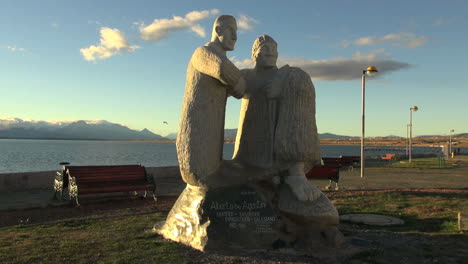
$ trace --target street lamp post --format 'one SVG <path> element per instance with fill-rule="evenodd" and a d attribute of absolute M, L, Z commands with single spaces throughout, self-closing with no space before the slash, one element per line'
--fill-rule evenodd
<path fill-rule="evenodd" d="M 416 106 L 412 106 L 410 109 L 410 116 L 409 131 L 410 135 L 409 136 L 409 163 L 413 162 L 412 161 L 412 113 L 413 111 L 417 111 L 419 108 Z"/>
<path fill-rule="evenodd" d="M 361 153 L 360 164 L 361 168 L 360 175 L 361 179 L 364 175 L 365 159 L 364 151 L 365 141 L 365 78 L 366 74 L 370 76 L 376 75 L 378 71 L 375 66 L 370 66 L 365 70 L 363 70 L 362 75 L 362 108 L 361 133 Z"/>
<path fill-rule="evenodd" d="M 449 145 L 449 157 L 451 157 L 452 153 L 452 134 L 454 131 L 454 129 L 452 129 L 450 130 Z"/>
<path fill-rule="evenodd" d="M 405 148 L 406 152 L 405 153 L 407 158 L 409 155 L 409 124 L 407 124 L 406 127 L 406 133 Z"/>

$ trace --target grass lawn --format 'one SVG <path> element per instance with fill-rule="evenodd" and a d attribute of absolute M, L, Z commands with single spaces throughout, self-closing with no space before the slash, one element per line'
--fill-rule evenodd
<path fill-rule="evenodd" d="M 468 194 L 450 193 L 423 193 L 384 193 L 366 196 L 355 196 L 337 197 L 333 201 L 341 215 L 345 214 L 360 213 L 379 214 L 397 217 L 405 221 L 405 225 L 382 227 L 367 227 L 376 230 L 406 232 L 423 232 L 453 234 L 459 233 L 458 228 L 458 211 L 468 211 Z"/>
<path fill-rule="evenodd" d="M 165 214 L 155 213 L 153 214 L 94 220 L 82 220 L 49 225 L 27 226 L 16 226 L 2 230 L 0 238 L 0 255 L 1 263 L 182 263 L 186 262 L 186 258 L 183 254 L 183 246 L 176 243 L 167 243 L 162 240 L 156 239 L 157 235 L 144 231 L 152 228 L 155 223 L 165 219 Z"/>
<path fill-rule="evenodd" d="M 157 235 L 145 231 L 151 229 L 154 224 L 165 219 L 167 211 L 135 216 L 127 216 L 111 218 L 62 222 L 54 224 L 28 226 L 20 225 L 0 229 L 0 262 L 4 264 L 9 263 L 195 263 L 199 263 L 185 246 L 163 240 Z M 457 211 L 468 211 L 468 193 L 385 193 L 373 195 L 359 196 L 351 195 L 335 196 L 331 199 L 341 214 L 358 213 L 371 213 L 395 216 L 405 220 L 405 225 L 389 227 L 354 226 L 357 229 L 386 234 L 398 234 L 405 233 L 434 236 L 444 236 L 443 240 L 454 247 L 453 251 L 443 246 L 443 251 L 437 249 L 441 245 L 424 244 L 426 248 L 411 249 L 406 243 L 396 244 L 395 248 L 385 248 L 380 251 L 365 251 L 352 259 L 351 263 L 361 263 L 365 261 L 372 263 L 391 263 L 384 260 L 394 261 L 391 256 L 379 257 L 378 254 L 388 254 L 392 252 L 405 255 L 431 258 L 441 254 L 451 255 L 456 263 L 468 263 L 468 255 L 462 256 L 458 245 L 466 245 L 468 241 L 468 235 L 460 233 L 457 229 Z M 349 236 L 354 232 L 343 232 Z"/>
<path fill-rule="evenodd" d="M 408 160 L 399 161 L 395 161 L 391 163 L 390 167 L 397 168 L 409 168 L 430 169 L 434 169 L 451 168 L 453 167 L 450 161 L 442 157 L 433 157 L 431 158 L 422 158 L 412 159 L 412 160 L 411 164 Z"/>

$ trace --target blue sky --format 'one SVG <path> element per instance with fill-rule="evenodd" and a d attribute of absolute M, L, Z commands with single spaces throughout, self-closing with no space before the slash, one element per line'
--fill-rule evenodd
<path fill-rule="evenodd" d="M 251 47 L 255 38 L 262 34 L 271 35 L 279 44 L 280 63 L 301 67 L 309 73 L 316 88 L 317 122 L 319 132 L 359 136 L 361 123 L 361 73 L 366 66 L 375 65 L 380 71 L 379 75 L 366 81 L 366 136 L 406 135 L 410 106 L 416 105 L 421 109 L 413 114 L 414 135 L 448 134 L 451 128 L 457 133 L 468 133 L 468 30 L 468 1 L 229 1 L 122 1 L 40 1 L 2 0 L 0 7 L 0 118 L 20 118 L 26 120 L 105 120 L 126 125 L 133 129 L 147 128 L 161 135 L 176 132 L 183 98 L 187 64 L 194 50 L 209 41 L 213 22 L 218 15 L 231 14 L 237 18 L 240 30 L 235 50 L 227 54 L 241 68 L 249 65 Z M 227 108 L 226 128 L 237 128 L 240 101 L 230 97 Z"/>

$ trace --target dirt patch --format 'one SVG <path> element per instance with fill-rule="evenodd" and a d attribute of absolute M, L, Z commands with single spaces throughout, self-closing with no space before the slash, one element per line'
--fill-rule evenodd
<path fill-rule="evenodd" d="M 144 198 L 146 199 L 132 197 L 132 198 L 125 197 L 108 199 L 104 198 L 96 199 L 84 199 L 80 200 L 81 206 L 77 207 L 73 204 L 69 204 L 57 206 L 51 206 L 43 208 L 1 211 L 0 228 L 20 224 L 25 225 L 53 223 L 63 221 L 70 221 L 80 219 L 115 217 L 129 215 L 146 214 L 158 212 L 162 212 L 167 213 L 174 203 L 177 197 L 167 196 L 159 196 L 157 203 L 151 198 Z"/>

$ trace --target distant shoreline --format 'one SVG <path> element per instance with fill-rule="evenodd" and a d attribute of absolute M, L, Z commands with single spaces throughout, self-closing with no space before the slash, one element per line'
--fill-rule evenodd
<path fill-rule="evenodd" d="M 142 141 L 161 142 L 175 142 L 175 138 L 174 140 L 170 139 L 97 139 L 77 138 L 5 138 L 0 137 L 0 140 L 49 140 L 76 141 L 123 141 L 127 142 L 136 141 Z"/>
<path fill-rule="evenodd" d="M 152 139 L 130 140 L 104 139 L 94 139 L 72 138 L 67 139 L 57 138 L 0 138 L 0 139 L 17 140 L 64 140 L 87 141 L 111 141 L 134 142 L 152 142 L 171 143 L 175 143 L 176 139 Z M 442 145 L 448 145 L 449 143 L 448 137 L 418 137 L 412 139 L 412 147 L 439 147 Z M 365 138 L 365 146 L 385 146 L 406 147 L 406 138 L 387 138 L 384 137 L 380 138 Z M 320 145 L 360 145 L 361 142 L 360 138 L 340 138 L 336 139 L 320 139 Z M 460 138 L 452 137 L 452 148 L 468 148 L 468 138 Z M 235 144 L 235 139 L 225 139 L 225 144 Z"/>

